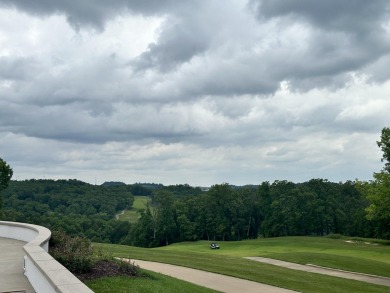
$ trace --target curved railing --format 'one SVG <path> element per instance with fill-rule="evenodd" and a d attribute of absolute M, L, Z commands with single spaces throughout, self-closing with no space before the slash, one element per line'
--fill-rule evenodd
<path fill-rule="evenodd" d="M 93 292 L 63 266 L 54 259 L 48 252 L 48 246 L 51 235 L 50 230 L 44 227 L 30 224 L 0 221 L 0 237 L 10 238 L 27 242 L 23 247 L 25 253 L 24 260 L 24 272 L 34 289 L 38 293 L 68 293 L 72 292 L 85 293 L 89 293 Z"/>

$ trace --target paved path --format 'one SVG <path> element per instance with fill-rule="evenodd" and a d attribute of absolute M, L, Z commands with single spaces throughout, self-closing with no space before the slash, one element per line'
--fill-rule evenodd
<path fill-rule="evenodd" d="M 26 243 L 18 240 L 5 238 L 0 238 L 0 292 L 18 291 L 24 290 L 28 293 L 33 293 L 34 291 L 23 271 L 24 254 L 23 247 Z"/>
<path fill-rule="evenodd" d="M 351 272 L 317 266 L 308 264 L 304 265 L 288 262 L 268 258 L 258 257 L 246 257 L 246 259 L 252 260 L 260 262 L 274 265 L 296 270 L 315 273 L 323 274 L 338 277 L 349 279 L 386 286 L 390 286 L 390 278 L 384 277 Z"/>
<path fill-rule="evenodd" d="M 124 214 L 125 210 L 124 210 L 119 213 L 115 215 L 117 216 L 115 216 L 117 221 L 118 219 L 119 221 L 119 217 Z"/>
<path fill-rule="evenodd" d="M 130 260 L 144 269 L 149 270 L 167 275 L 208 288 L 222 292 L 231 293 L 243 292 L 248 293 L 287 293 L 296 292 L 290 290 L 250 281 L 228 276 L 218 274 L 194 269 L 184 267 L 161 263 L 137 260 Z"/>

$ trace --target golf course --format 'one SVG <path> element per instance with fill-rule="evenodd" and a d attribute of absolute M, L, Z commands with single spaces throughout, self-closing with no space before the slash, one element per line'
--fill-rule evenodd
<path fill-rule="evenodd" d="M 151 200 L 150 197 L 146 196 L 138 196 L 134 198 L 134 201 L 132 206 L 130 209 L 122 211 L 121 213 L 117 215 L 117 220 L 127 221 L 131 223 L 135 223 L 139 220 L 140 216 L 140 215 L 138 211 L 146 208 L 147 204 Z"/>
<path fill-rule="evenodd" d="M 390 292 L 390 287 L 336 277 L 290 269 L 246 259 L 243 257 L 263 257 L 301 264 L 310 264 L 330 268 L 385 277 L 390 277 L 390 247 L 389 242 L 370 239 L 349 238 L 336 235 L 332 237 L 284 237 L 226 242 L 219 242 L 220 250 L 213 250 L 209 248 L 210 242 L 206 241 L 177 243 L 172 245 L 156 248 L 142 248 L 122 245 L 104 244 L 94 244 L 99 248 L 115 257 L 143 260 L 172 264 L 240 278 L 300 292 Z M 87 284 L 96 292 L 114 292 L 107 290 L 115 288 L 121 292 L 212 292 L 208 289 L 200 287 L 158 274 L 147 272 L 145 278 L 135 279 L 121 277 L 100 279 L 92 281 Z"/>

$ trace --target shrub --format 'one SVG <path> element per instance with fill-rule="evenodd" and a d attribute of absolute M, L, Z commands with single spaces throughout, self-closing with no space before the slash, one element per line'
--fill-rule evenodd
<path fill-rule="evenodd" d="M 132 263 L 113 259 L 112 255 L 106 252 L 101 248 L 94 248 L 91 244 L 88 239 L 81 237 L 72 237 L 61 231 L 53 231 L 50 243 L 50 252 L 52 256 L 74 274 L 82 281 L 89 280 L 101 277 L 107 277 L 120 275 L 129 276 L 139 276 L 139 268 Z"/>
<path fill-rule="evenodd" d="M 81 273 L 89 272 L 92 268 L 95 260 L 94 258 L 93 249 L 90 242 L 86 238 L 80 237 L 72 237 L 61 231 L 55 231 L 52 233 L 52 237 L 50 241 L 50 254 L 58 261 L 74 274 Z"/>

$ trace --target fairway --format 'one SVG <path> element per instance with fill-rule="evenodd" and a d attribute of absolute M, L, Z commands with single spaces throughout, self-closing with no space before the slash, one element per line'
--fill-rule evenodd
<path fill-rule="evenodd" d="M 175 244 L 164 247 L 150 249 L 108 244 L 100 244 L 104 249 L 116 256 L 141 259 L 180 265 L 228 275 L 303 292 L 390 292 L 390 288 L 361 282 L 316 274 L 297 271 L 242 259 L 246 256 L 263 256 L 301 263 L 306 263 L 305 259 L 310 259 L 310 263 L 364 273 L 386 276 L 390 277 L 390 246 L 359 243 L 349 243 L 342 239 L 330 239 L 322 237 L 284 237 L 233 242 L 219 242 L 221 250 L 210 250 L 208 241 Z M 354 269 L 350 269 L 351 264 Z"/>
<path fill-rule="evenodd" d="M 331 254 L 341 256 L 357 257 L 372 260 L 377 260 L 390 264 L 390 245 L 379 245 L 375 243 L 370 243 L 361 241 L 357 242 L 352 242 L 346 239 L 332 239 L 324 237 L 279 237 L 275 238 L 264 238 L 253 240 L 233 241 L 219 242 L 222 246 L 218 253 L 234 256 L 264 256 L 273 254 L 298 253 L 314 253 Z M 215 251 L 210 250 L 208 244 L 211 242 L 205 241 L 200 241 L 196 242 L 188 242 L 173 244 L 168 246 L 157 248 L 161 250 L 190 251 L 198 252 L 215 253 Z"/>
<path fill-rule="evenodd" d="M 218 252 L 209 250 L 207 241 L 181 243 L 159 248 L 161 250 L 184 251 L 200 252 L 242 257 L 255 256 L 260 256 L 293 262 L 303 264 L 311 264 L 345 270 L 390 277 L 390 245 L 380 245 L 365 241 L 360 241 L 356 242 L 345 239 L 331 239 L 324 237 L 280 237 L 278 238 L 271 238 L 230 242 L 223 242 L 222 248 Z"/>
<path fill-rule="evenodd" d="M 138 211 L 142 209 L 146 209 L 147 204 L 150 200 L 150 197 L 146 196 L 134 196 L 134 200 L 132 208 L 128 210 L 122 211 L 124 212 L 118 215 L 118 219 L 122 221 L 127 221 L 131 223 L 135 223 L 139 220 L 140 216 L 140 215 Z"/>

